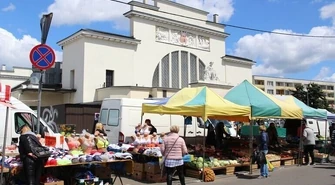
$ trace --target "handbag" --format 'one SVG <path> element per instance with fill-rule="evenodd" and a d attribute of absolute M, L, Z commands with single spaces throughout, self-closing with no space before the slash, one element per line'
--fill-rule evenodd
<path fill-rule="evenodd" d="M 42 159 L 49 158 L 51 156 L 52 152 L 52 151 L 49 150 L 49 148 L 43 146 L 38 142 L 37 142 L 35 138 L 31 138 L 36 144 L 37 146 L 31 148 L 32 152 L 38 159 Z"/>
<path fill-rule="evenodd" d="M 176 143 L 180 136 L 178 136 L 178 137 L 174 142 L 168 153 L 164 156 L 163 155 L 162 160 L 160 160 L 161 175 L 162 178 L 166 173 L 165 174 L 165 169 L 164 165 L 165 167 L 166 155 L 167 157 Z"/>

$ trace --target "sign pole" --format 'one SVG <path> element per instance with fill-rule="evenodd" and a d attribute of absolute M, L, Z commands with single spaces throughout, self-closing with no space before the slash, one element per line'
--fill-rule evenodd
<path fill-rule="evenodd" d="M 43 44 L 44 45 L 46 43 L 50 27 L 53 15 L 53 13 L 48 13 L 50 14 L 44 14 L 40 20 L 41 36 L 41 44 Z M 43 80 L 44 70 L 42 69 L 40 69 L 40 76 L 38 92 L 38 99 L 37 118 L 37 134 L 41 133 L 40 132 L 40 127 L 41 109 L 42 90 Z M 53 65 L 51 65 L 46 68 L 49 68 Z M 53 64 L 54 62 L 55 61 L 51 62 L 49 62 Z M 48 57 L 46 56 L 40 56 L 43 57 Z M 48 59 L 46 58 L 45 58 L 46 60 Z"/>
<path fill-rule="evenodd" d="M 37 134 L 41 133 L 40 132 L 40 125 L 41 111 L 41 107 L 42 91 L 42 86 L 43 78 L 44 70 L 41 70 L 40 75 L 39 85 L 38 92 L 38 101 L 37 116 L 37 121 L 38 119 L 37 126 Z"/>
<path fill-rule="evenodd" d="M 5 125 L 4 136 L 2 149 L 2 153 L 1 166 L 2 166 L 1 171 L 0 183 L 1 185 L 4 184 L 4 179 L 3 175 L 4 171 L 3 172 L 4 168 L 5 158 L 6 142 L 7 136 L 8 124 L 9 112 L 9 108 L 7 105 L 6 112 Z"/>

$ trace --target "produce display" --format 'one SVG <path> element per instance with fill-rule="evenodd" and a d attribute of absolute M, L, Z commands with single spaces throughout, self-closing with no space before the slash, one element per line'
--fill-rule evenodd
<path fill-rule="evenodd" d="M 280 160 L 282 158 L 280 156 L 273 154 L 267 154 L 266 156 L 267 160 L 272 161 Z"/>
<path fill-rule="evenodd" d="M 208 160 L 210 159 L 204 161 L 203 157 L 200 157 L 196 158 L 196 157 L 190 162 L 185 164 L 192 168 L 195 168 L 200 170 L 204 167 L 205 168 L 216 168 L 230 166 L 239 164 L 237 160 L 222 160 L 215 158 L 211 160 Z"/>

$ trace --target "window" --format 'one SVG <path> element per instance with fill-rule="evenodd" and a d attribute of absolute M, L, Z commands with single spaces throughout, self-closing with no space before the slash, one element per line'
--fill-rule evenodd
<path fill-rule="evenodd" d="M 205 64 L 195 55 L 186 51 L 175 51 L 168 54 L 163 57 L 157 66 L 153 74 L 152 87 L 178 88 L 176 89 L 187 87 L 189 86 L 189 83 L 193 83 L 199 81 L 204 81 Z"/>
<path fill-rule="evenodd" d="M 73 89 L 74 89 L 75 85 L 75 70 L 71 70 L 70 73 L 70 88 Z"/>
<path fill-rule="evenodd" d="M 166 98 L 167 96 L 167 90 L 163 90 L 163 97 Z"/>
<path fill-rule="evenodd" d="M 274 90 L 270 89 L 268 89 L 267 92 L 269 94 L 274 94 Z"/>
<path fill-rule="evenodd" d="M 334 86 L 327 86 L 327 90 L 334 90 Z"/>
<path fill-rule="evenodd" d="M 108 121 L 107 125 L 110 126 L 118 126 L 119 124 L 119 110 L 114 109 L 110 109 L 108 115 Z"/>
<path fill-rule="evenodd" d="M 273 86 L 273 81 L 267 81 L 267 85 L 269 86 Z"/>
<path fill-rule="evenodd" d="M 106 70 L 106 80 L 105 82 L 106 86 L 104 87 L 110 87 L 114 86 L 114 71 L 112 70 Z"/>
<path fill-rule="evenodd" d="M 99 122 L 100 122 L 105 125 L 107 124 L 107 116 L 108 110 L 106 109 L 102 109 L 99 117 Z"/>
<path fill-rule="evenodd" d="M 32 130 L 36 133 L 37 133 L 37 125 L 38 121 L 36 116 L 32 114 L 24 112 L 20 113 L 21 112 L 17 112 L 14 117 L 15 121 L 15 132 L 18 133 L 20 132 L 19 127 L 20 126 L 25 125 L 29 125 Z M 51 122 L 50 123 L 46 123 L 47 125 L 46 127 L 41 121 L 40 124 L 39 132 L 43 138 L 45 136 L 45 132 L 48 132 L 48 128 L 52 130 L 55 133 L 60 133 L 56 124 Z"/>

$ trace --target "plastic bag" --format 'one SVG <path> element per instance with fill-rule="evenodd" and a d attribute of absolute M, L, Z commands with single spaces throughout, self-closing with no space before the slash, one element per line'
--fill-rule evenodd
<path fill-rule="evenodd" d="M 267 160 L 268 171 L 271 172 L 274 170 L 274 165 L 273 167 L 272 163 Z"/>

